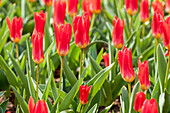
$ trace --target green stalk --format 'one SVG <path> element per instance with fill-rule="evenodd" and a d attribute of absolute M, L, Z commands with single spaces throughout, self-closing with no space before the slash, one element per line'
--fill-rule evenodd
<path fill-rule="evenodd" d="M 169 53 L 169 57 L 168 57 L 167 71 L 166 71 L 166 77 L 165 77 L 165 86 L 164 89 L 167 88 L 167 85 L 168 85 L 169 66 L 170 67 L 170 53 Z M 170 52 L 170 51 L 169 51 Z"/>
<path fill-rule="evenodd" d="M 61 84 L 62 76 L 63 68 L 64 56 L 62 56 L 61 59 L 61 63 L 60 76 L 59 88 L 58 95 L 60 95 L 61 89 Z"/>
<path fill-rule="evenodd" d="M 156 39 L 156 49 L 159 43 L 159 39 Z"/>
<path fill-rule="evenodd" d="M 128 87 L 129 95 L 129 105 L 130 105 L 131 93 L 131 83 L 128 83 Z"/>
<path fill-rule="evenodd" d="M 142 46 L 143 44 L 145 33 L 145 23 L 143 23 L 143 27 L 142 38 Z"/>
<path fill-rule="evenodd" d="M 18 43 L 16 43 L 16 53 L 18 62 L 19 64 L 19 52 L 18 47 Z"/>
<path fill-rule="evenodd" d="M 131 32 L 133 20 L 133 16 L 130 16 L 131 21 L 130 22 L 129 34 L 129 38 L 131 36 Z"/>
<path fill-rule="evenodd" d="M 36 95 L 37 93 L 36 97 L 37 95 L 37 102 L 38 100 L 38 87 L 39 75 L 39 64 L 37 64 L 37 83 L 36 92 L 37 90 Z"/>
<path fill-rule="evenodd" d="M 50 26 L 50 7 L 47 7 L 47 17 L 45 25 L 45 50 L 47 50 L 49 46 L 51 41 L 50 36 L 49 30 Z"/>
<path fill-rule="evenodd" d="M 79 78 L 80 78 L 82 73 L 83 67 L 83 53 L 84 55 L 83 49 L 81 49 L 80 58 L 80 65 Z"/>
<path fill-rule="evenodd" d="M 94 12 L 93 15 L 90 28 L 92 29 L 94 25 L 96 14 Z"/>
<path fill-rule="evenodd" d="M 81 112 L 83 105 L 81 103 L 80 112 L 78 113 L 82 113 Z"/>

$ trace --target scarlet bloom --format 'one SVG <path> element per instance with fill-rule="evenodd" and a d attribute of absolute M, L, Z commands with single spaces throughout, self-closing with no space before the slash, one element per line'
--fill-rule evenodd
<path fill-rule="evenodd" d="M 132 57 L 131 48 L 128 50 L 124 45 L 123 50 L 119 50 L 118 55 L 118 62 L 120 66 L 120 70 L 123 78 L 126 82 L 132 82 L 134 80 L 135 76 L 135 74 L 133 68 L 132 61 Z"/>
<path fill-rule="evenodd" d="M 63 24 L 60 26 L 56 24 L 58 23 L 54 23 L 55 36 L 56 40 L 57 52 L 60 56 L 66 56 L 69 52 L 69 46 L 70 40 L 71 40 L 72 28 L 70 24 L 65 24 L 64 26 Z"/>
<path fill-rule="evenodd" d="M 21 39 L 23 28 L 23 21 L 22 17 L 19 17 L 18 20 L 16 16 L 15 16 L 12 21 L 12 23 L 9 18 L 8 16 L 6 19 L 6 21 L 10 32 L 10 36 L 11 40 L 15 43 L 18 43 Z"/>
<path fill-rule="evenodd" d="M 159 0 L 154 0 L 156 1 L 152 2 L 152 7 L 155 13 L 155 11 L 156 11 L 160 13 L 161 13 L 162 16 L 164 16 L 163 5 L 163 3 Z"/>
<path fill-rule="evenodd" d="M 135 15 L 137 13 L 138 9 L 138 0 L 125 0 L 126 12 L 130 15 Z"/>
<path fill-rule="evenodd" d="M 76 15 L 77 11 L 78 0 L 68 0 L 68 14 L 72 16 Z"/>
<path fill-rule="evenodd" d="M 86 11 L 89 15 L 91 19 L 92 16 L 92 13 L 90 9 L 90 0 L 83 0 L 82 3 L 82 7 L 84 14 Z"/>
<path fill-rule="evenodd" d="M 35 105 L 34 100 L 30 95 L 30 98 L 28 104 L 29 109 L 29 113 L 48 113 L 48 109 L 46 104 L 44 100 L 38 100 L 38 101 Z"/>
<path fill-rule="evenodd" d="M 149 21 L 149 5 L 148 0 L 141 0 L 140 6 L 140 10 L 139 15 L 141 21 L 145 23 L 145 22 Z"/>
<path fill-rule="evenodd" d="M 165 56 L 169 56 L 169 51 L 166 51 L 165 54 Z"/>
<path fill-rule="evenodd" d="M 65 1 L 61 0 L 56 1 L 56 0 L 54 2 L 54 10 L 53 17 L 53 21 L 59 25 L 62 24 L 64 24 L 64 22 L 66 11 L 66 1 L 64 0 Z"/>
<path fill-rule="evenodd" d="M 134 102 L 134 110 L 138 112 L 140 112 L 142 108 L 143 103 L 145 100 L 145 94 L 141 91 L 137 93 L 136 94 Z"/>
<path fill-rule="evenodd" d="M 50 7 L 52 4 L 52 0 L 43 0 L 45 5 L 45 6 Z"/>
<path fill-rule="evenodd" d="M 102 56 L 104 60 L 105 66 L 108 67 L 109 65 L 109 53 L 107 53 L 103 55 Z"/>
<path fill-rule="evenodd" d="M 141 89 L 144 90 L 145 90 L 149 89 L 150 85 L 149 76 L 149 66 L 148 61 L 145 60 L 144 63 L 141 63 L 140 58 L 138 61 L 138 66 L 139 70 L 138 77 L 141 85 Z"/>
<path fill-rule="evenodd" d="M 88 98 L 89 92 L 92 86 L 89 86 L 88 88 L 87 83 L 84 87 L 84 85 L 81 85 L 79 91 L 79 96 L 80 102 L 83 106 L 84 105 L 88 103 Z"/>
<path fill-rule="evenodd" d="M 73 21 L 73 26 L 75 39 L 75 43 L 77 46 L 77 47 L 81 48 L 81 49 L 86 47 L 90 42 L 89 38 L 89 34 L 90 22 L 88 13 L 84 13 L 84 14 L 83 16 L 79 15 L 74 18 Z"/>
<path fill-rule="evenodd" d="M 113 20 L 113 26 L 112 37 L 113 45 L 117 48 L 119 49 L 122 48 L 122 47 L 124 43 L 123 36 L 124 24 L 125 26 L 124 21 L 124 19 L 122 22 L 120 18 L 116 18 L 118 17 L 116 15 Z"/>
<path fill-rule="evenodd" d="M 143 106 L 141 112 L 142 113 L 158 113 L 158 109 L 156 100 L 155 100 L 153 97 L 150 101 L 146 99 L 143 104 Z"/>
<path fill-rule="evenodd" d="M 8 113 L 12 113 L 9 111 L 5 112 Z"/>
<path fill-rule="evenodd" d="M 46 18 L 46 14 L 42 11 L 38 12 L 40 13 L 35 12 L 34 15 L 35 22 L 35 26 L 32 36 L 32 57 L 34 62 L 38 64 L 42 63 L 44 59 L 43 48 L 43 44 L 44 30 Z"/>
<path fill-rule="evenodd" d="M 90 0 L 90 9 L 92 13 L 99 14 L 101 11 L 101 0 Z"/>
<path fill-rule="evenodd" d="M 170 0 L 166 0 L 165 3 L 165 11 L 168 13 L 170 13 Z"/>

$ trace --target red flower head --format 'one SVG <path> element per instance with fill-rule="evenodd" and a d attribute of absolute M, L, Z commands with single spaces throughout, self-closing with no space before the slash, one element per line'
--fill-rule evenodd
<path fill-rule="evenodd" d="M 162 14 L 157 11 L 155 11 L 153 17 L 151 25 L 152 34 L 154 38 L 158 39 L 161 38 L 162 30 L 162 23 L 164 20 L 164 16 L 163 18 Z"/>
<path fill-rule="evenodd" d="M 98 14 L 101 12 L 101 0 L 90 0 L 90 8 L 91 12 Z"/>
<path fill-rule="evenodd" d="M 9 111 L 5 112 L 8 113 L 12 113 Z"/>
<path fill-rule="evenodd" d="M 140 112 L 142 108 L 143 103 L 145 100 L 145 94 L 144 93 L 140 91 L 141 92 L 136 93 L 135 99 L 134 102 L 134 110 L 138 112 Z"/>
<path fill-rule="evenodd" d="M 44 30 L 46 18 L 46 14 L 42 11 L 38 12 L 40 13 L 35 12 L 34 15 L 35 22 L 35 26 L 32 36 L 32 53 L 33 61 L 38 64 L 42 63 L 44 59 L 43 48 L 43 44 Z"/>
<path fill-rule="evenodd" d="M 155 100 L 153 97 L 150 101 L 146 99 L 143 104 L 143 106 L 141 112 L 142 113 L 158 113 L 158 109 L 156 100 Z"/>
<path fill-rule="evenodd" d="M 169 51 L 166 51 L 165 54 L 165 56 L 169 56 Z"/>
<path fill-rule="evenodd" d="M 29 113 L 48 113 L 48 109 L 46 104 L 44 100 L 38 100 L 38 101 L 35 105 L 34 100 L 31 96 L 28 103 L 29 111 Z"/>
<path fill-rule="evenodd" d="M 82 7 L 84 14 L 85 12 L 89 13 L 90 19 L 92 16 L 92 12 L 90 10 L 90 0 L 83 0 L 82 3 Z"/>
<path fill-rule="evenodd" d="M 66 1 L 64 0 L 65 1 L 61 0 L 56 1 L 56 0 L 54 2 L 54 8 L 53 19 L 54 23 L 55 23 L 59 24 L 57 25 L 64 24 L 64 22 L 66 11 Z"/>
<path fill-rule="evenodd" d="M 43 0 L 45 5 L 45 6 L 50 7 L 52 4 L 52 0 Z"/>
<path fill-rule="evenodd" d="M 67 24 L 63 25 L 63 24 L 60 26 L 56 24 L 58 23 L 54 23 L 54 27 L 56 40 L 57 52 L 60 56 L 66 56 L 69 52 L 69 44 L 71 39 L 72 29 L 72 28 L 70 24 Z"/>
<path fill-rule="evenodd" d="M 126 82 L 132 82 L 134 80 L 135 76 L 134 69 L 133 71 L 132 58 L 131 49 L 128 50 L 124 45 L 123 50 L 119 50 L 118 55 L 118 62 L 120 66 L 120 70 L 123 78 Z"/>
<path fill-rule="evenodd" d="M 162 26 L 163 36 L 163 43 L 165 47 L 169 50 L 170 50 L 170 36 L 169 32 L 170 28 L 170 16 L 166 18 L 165 22 L 163 22 L 163 28 Z"/>
<path fill-rule="evenodd" d="M 109 65 L 109 53 L 107 53 L 103 55 L 102 56 L 104 60 L 105 66 L 108 67 Z"/>
<path fill-rule="evenodd" d="M 141 89 L 144 90 L 145 90 L 149 89 L 150 85 L 149 76 L 149 66 L 148 61 L 145 60 L 144 63 L 141 63 L 140 58 L 138 61 L 138 66 L 139 70 L 138 77 L 141 85 Z"/>
<path fill-rule="evenodd" d="M 152 2 L 152 7 L 155 13 L 155 11 L 156 11 L 160 13 L 162 13 L 160 14 L 164 17 L 163 4 L 160 0 L 154 0 L 156 1 Z"/>
<path fill-rule="evenodd" d="M 92 86 L 89 86 L 88 88 L 87 83 L 85 86 L 81 85 L 79 91 L 79 95 L 80 103 L 84 105 L 88 103 L 88 98 L 89 92 Z"/>
<path fill-rule="evenodd" d="M 78 0 L 68 0 L 68 14 L 72 16 L 76 15 L 77 11 Z"/>
<path fill-rule="evenodd" d="M 83 48 L 85 48 L 90 42 L 89 38 L 89 34 L 90 22 L 88 13 L 84 13 L 84 15 L 82 16 L 79 15 L 74 18 L 73 21 L 73 26 L 75 39 L 75 43 L 78 47 L 82 49 Z"/>
<path fill-rule="evenodd" d="M 124 19 L 122 22 L 120 18 L 116 18 L 118 17 L 116 15 L 113 20 L 113 26 L 112 37 L 113 45 L 117 48 L 119 49 L 122 48 L 122 47 L 124 43 L 123 36 L 124 24 L 125 26 L 124 21 Z"/>
<path fill-rule="evenodd" d="M 19 17 L 18 20 L 16 16 L 15 16 L 12 21 L 12 24 L 8 16 L 6 19 L 6 20 L 10 33 L 11 40 L 15 43 L 18 43 L 20 40 L 22 35 L 23 25 L 23 21 L 22 17 Z"/>
<path fill-rule="evenodd" d="M 138 9 L 138 0 L 125 0 L 126 10 L 126 12 L 130 15 L 135 15 L 137 13 Z"/>
<path fill-rule="evenodd" d="M 165 5 L 165 11 L 168 13 L 170 13 L 170 0 L 166 0 Z"/>
<path fill-rule="evenodd" d="M 141 0 L 140 6 L 140 10 L 139 15 L 141 21 L 145 23 L 145 22 L 149 21 L 149 5 L 148 0 Z"/>
<path fill-rule="evenodd" d="M 38 0 L 28 0 L 31 2 L 36 2 Z"/>

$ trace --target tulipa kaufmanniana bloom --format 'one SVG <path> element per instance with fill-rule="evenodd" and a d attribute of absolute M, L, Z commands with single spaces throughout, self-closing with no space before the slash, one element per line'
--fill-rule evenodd
<path fill-rule="evenodd" d="M 156 11 L 160 13 L 161 13 L 162 16 L 164 16 L 163 5 L 163 3 L 159 0 L 154 0 L 156 1 L 152 2 L 152 7 L 155 13 L 155 11 Z"/>
<path fill-rule="evenodd" d="M 140 10 L 139 14 L 140 20 L 144 23 L 148 21 L 149 21 L 149 4 L 148 0 L 141 0 L 140 6 Z"/>
<path fill-rule="evenodd" d="M 90 0 L 83 0 L 82 3 L 82 8 L 84 13 L 87 12 L 88 13 L 90 18 L 92 17 L 92 13 L 90 9 Z"/>
<path fill-rule="evenodd" d="M 50 7 L 52 4 L 52 0 L 43 0 L 43 1 L 45 5 L 45 6 Z"/>
<path fill-rule="evenodd" d="M 140 112 L 142 108 L 143 104 L 143 103 L 145 100 L 145 94 L 141 91 L 137 93 L 136 92 L 134 103 L 134 110 L 138 112 Z"/>
<path fill-rule="evenodd" d="M 105 53 L 107 54 L 103 54 L 102 56 L 106 67 L 110 66 L 109 65 L 109 53 Z"/>
<path fill-rule="evenodd" d="M 126 11 L 130 16 L 131 14 L 131 16 L 136 14 L 138 10 L 138 0 L 125 0 Z"/>
<path fill-rule="evenodd" d="M 68 0 L 68 14 L 71 16 L 73 16 L 77 14 L 77 10 L 78 0 Z"/>
<path fill-rule="evenodd" d="M 170 0 L 165 0 L 165 11 L 168 13 L 170 13 Z"/>
<path fill-rule="evenodd" d="M 101 11 L 101 0 L 90 0 L 90 9 L 92 13 L 99 14 Z"/>
<path fill-rule="evenodd" d="M 153 98 L 149 101 L 147 98 L 144 102 L 142 108 L 141 113 L 158 113 L 158 109 L 156 100 Z"/>

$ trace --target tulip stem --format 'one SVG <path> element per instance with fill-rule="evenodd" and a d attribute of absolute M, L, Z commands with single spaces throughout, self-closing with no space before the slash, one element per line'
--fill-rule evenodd
<path fill-rule="evenodd" d="M 83 105 L 81 103 L 80 112 L 78 113 L 82 113 L 81 112 Z"/>
<path fill-rule="evenodd" d="M 145 33 L 145 23 L 143 23 L 143 27 L 142 38 L 142 46 L 143 44 Z"/>
<path fill-rule="evenodd" d="M 80 58 L 80 65 L 79 78 L 80 78 L 82 73 L 83 67 L 83 53 L 84 55 L 83 49 L 81 49 Z"/>
<path fill-rule="evenodd" d="M 19 64 L 19 54 L 18 43 L 16 43 L 16 53 L 18 62 Z"/>
<path fill-rule="evenodd" d="M 159 43 L 159 39 L 156 39 L 156 47 L 157 47 Z"/>
<path fill-rule="evenodd" d="M 92 29 L 94 25 L 96 14 L 94 12 L 93 15 L 90 28 Z"/>
<path fill-rule="evenodd" d="M 168 82 L 169 69 L 170 65 L 170 55 L 169 53 L 168 61 L 166 74 L 165 81 L 165 85 L 164 89 L 167 88 Z M 169 52 L 170 52 L 170 51 L 169 50 Z"/>
<path fill-rule="evenodd" d="M 37 93 L 36 92 L 37 96 L 37 102 L 38 100 L 38 87 L 39 75 L 39 64 L 37 64 L 37 85 L 36 89 Z"/>
<path fill-rule="evenodd" d="M 129 38 L 131 36 L 131 32 L 133 20 L 133 16 L 130 16 L 131 21 L 130 22 L 129 34 Z"/>
<path fill-rule="evenodd" d="M 62 78 L 63 66 L 64 58 L 65 57 L 61 56 L 61 64 L 60 75 L 59 88 L 58 95 L 60 95 L 61 89 L 61 84 Z"/>
<path fill-rule="evenodd" d="M 129 96 L 129 102 L 130 104 L 131 94 L 131 83 L 128 83 Z"/>

